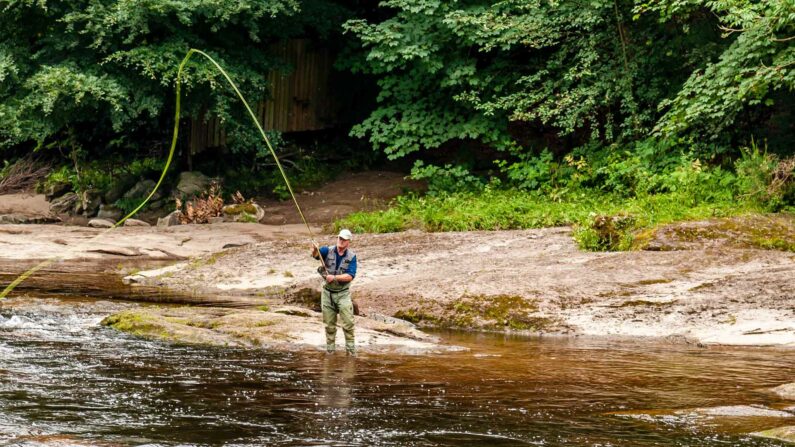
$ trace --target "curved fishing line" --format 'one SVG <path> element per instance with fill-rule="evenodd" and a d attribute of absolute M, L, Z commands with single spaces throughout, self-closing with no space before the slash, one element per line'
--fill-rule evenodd
<path fill-rule="evenodd" d="M 298 212 L 310 235 L 313 245 L 317 246 L 313 233 L 299 205 L 290 183 L 277 155 L 252 109 L 226 71 L 211 57 L 202 51 L 195 49 L 190 49 L 179 65 L 176 80 L 176 97 L 174 127 L 171 145 L 164 167 L 156 184 L 146 198 L 133 210 L 117 222 L 111 227 L 78 245 L 69 248 L 67 252 L 69 253 L 95 241 L 117 228 L 134 215 L 152 198 L 161 185 L 173 160 L 178 139 L 181 108 L 181 82 L 184 69 L 191 57 L 195 53 L 204 56 L 215 66 L 228 82 L 243 104 L 254 122 L 274 159 L 277 166 L 283 178 Z M 43 261 L 20 275 L 0 292 L 0 301 L 4 298 L 20 284 L 38 271 L 55 262 L 62 261 L 66 255 L 57 255 Z M 325 264 L 322 259 L 320 260 L 325 270 Z"/>
<path fill-rule="evenodd" d="M 247 110 L 252 120 L 259 131 L 269 150 L 283 179 L 301 219 L 305 225 L 313 245 L 317 248 L 319 254 L 319 247 L 309 224 L 303 213 L 287 176 L 279 159 L 258 119 L 238 88 L 226 71 L 210 56 L 206 53 L 197 49 L 190 49 L 180 66 L 180 70 L 178 73 L 178 79 L 183 65 L 189 60 L 193 53 L 199 54 L 203 56 L 213 64 L 225 78 Z M 327 275 L 328 271 L 324 261 L 321 256 L 320 261 Z M 176 141 L 177 128 L 175 123 L 174 141 L 172 143 L 172 148 Z M 177 86 L 178 104 L 179 102 L 179 81 Z"/>
<path fill-rule="evenodd" d="M 293 201 L 299 214 L 309 233 L 310 237 L 314 240 L 314 237 L 310 227 L 300 207 L 290 183 L 281 163 L 266 134 L 253 111 L 233 81 L 223 68 L 210 56 L 202 51 L 195 49 L 190 49 L 183 63 L 189 59 L 193 52 L 201 55 L 208 59 L 221 73 L 235 92 L 245 107 L 266 144 L 274 160 L 287 187 Z"/>

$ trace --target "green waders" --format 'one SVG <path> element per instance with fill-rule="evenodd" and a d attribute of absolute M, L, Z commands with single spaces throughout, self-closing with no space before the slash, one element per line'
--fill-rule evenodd
<path fill-rule="evenodd" d="M 355 354 L 354 329 L 354 314 L 352 301 L 350 292 L 348 288 L 341 291 L 335 292 L 330 291 L 324 287 L 322 291 L 321 302 L 323 321 L 325 325 L 327 343 L 326 348 L 329 353 L 335 350 L 335 346 L 337 327 L 337 316 L 339 315 L 346 342 L 346 351 L 350 354 Z"/>

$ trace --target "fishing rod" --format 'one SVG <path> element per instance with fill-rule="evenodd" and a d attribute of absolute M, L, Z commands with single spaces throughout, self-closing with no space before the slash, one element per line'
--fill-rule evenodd
<path fill-rule="evenodd" d="M 209 60 L 212 65 L 216 67 L 227 81 L 245 107 L 266 144 L 287 187 L 289 193 L 301 219 L 305 225 L 314 248 L 319 252 L 319 246 L 315 239 L 310 226 L 300 206 L 287 176 L 279 159 L 258 119 L 238 88 L 226 71 L 208 54 L 200 50 L 191 48 L 181 62 L 178 69 L 176 80 L 176 102 L 173 135 L 165 165 L 156 184 L 148 195 L 138 206 L 112 226 L 94 237 L 85 241 L 81 244 L 69 248 L 69 253 L 94 242 L 120 226 L 144 207 L 160 187 L 172 162 L 178 140 L 181 108 L 181 82 L 185 66 L 194 54 L 198 54 Z M 55 262 L 62 261 L 65 255 L 57 255 L 41 262 L 20 275 L 0 292 L 0 301 L 4 298 L 20 284 L 38 271 Z M 328 271 L 324 260 L 320 257 L 323 270 L 328 276 Z"/>

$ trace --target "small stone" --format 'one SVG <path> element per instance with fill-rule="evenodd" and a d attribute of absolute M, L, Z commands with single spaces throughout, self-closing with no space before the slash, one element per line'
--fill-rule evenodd
<path fill-rule="evenodd" d="M 107 254 L 132 257 L 135 256 L 140 256 L 141 254 L 139 250 L 135 248 L 121 247 L 103 247 L 86 250 L 92 252 Z"/>
<path fill-rule="evenodd" d="M 145 277 L 140 275 L 135 274 L 133 275 L 126 276 L 122 278 L 122 283 L 126 285 L 130 285 L 142 283 L 141 282 L 146 279 Z"/>
<path fill-rule="evenodd" d="M 115 224 L 116 223 L 112 221 L 107 219 L 94 218 L 89 221 L 88 224 L 89 227 L 98 228 L 112 228 Z"/>
<path fill-rule="evenodd" d="M 152 226 L 148 223 L 144 221 L 130 218 L 130 219 L 125 220 L 124 225 L 125 226 L 151 227 L 149 226 Z"/>
<path fill-rule="evenodd" d="M 222 249 L 235 248 L 247 246 L 252 245 L 249 243 L 242 242 L 244 243 L 228 243 L 223 246 Z"/>

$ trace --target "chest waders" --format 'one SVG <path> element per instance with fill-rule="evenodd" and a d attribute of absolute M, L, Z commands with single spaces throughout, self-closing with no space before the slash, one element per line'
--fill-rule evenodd
<path fill-rule="evenodd" d="M 350 291 L 350 283 L 335 282 L 324 284 L 321 297 L 321 307 L 326 333 L 326 346 L 327 352 L 333 352 L 336 347 L 337 320 L 339 316 L 345 338 L 346 350 L 349 354 L 355 354 L 354 325 L 354 311 Z M 325 269 L 332 275 L 339 275 L 346 274 L 355 253 L 352 249 L 348 248 L 337 266 L 336 257 L 336 246 L 329 246 L 325 260 Z"/>

